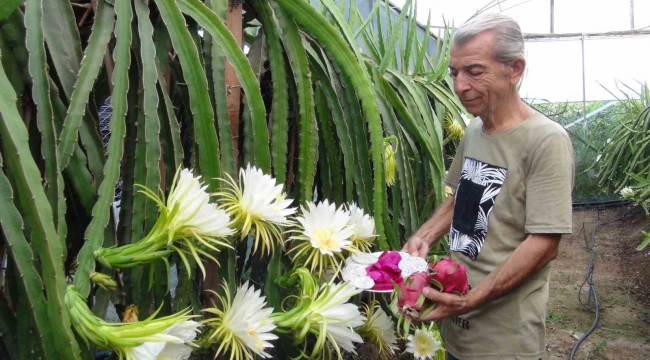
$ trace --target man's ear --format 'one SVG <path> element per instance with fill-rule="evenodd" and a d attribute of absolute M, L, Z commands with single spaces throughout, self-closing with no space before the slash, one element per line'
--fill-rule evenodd
<path fill-rule="evenodd" d="M 510 77 L 511 75 L 511 83 L 515 85 L 519 83 L 522 77 L 525 70 L 526 62 L 524 58 L 522 57 L 518 57 L 510 64 L 511 72 Z"/>

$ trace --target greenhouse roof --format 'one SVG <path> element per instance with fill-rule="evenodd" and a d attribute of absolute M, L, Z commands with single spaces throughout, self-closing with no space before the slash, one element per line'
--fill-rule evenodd
<path fill-rule="evenodd" d="M 522 84 L 521 95 L 529 99 L 544 100 L 555 102 L 608 100 L 615 99 L 608 91 L 621 95 L 617 88 L 623 88 L 622 83 L 638 88 L 637 82 L 650 82 L 650 68 L 646 65 L 650 57 L 650 1 L 642 0 L 574 0 L 570 1 L 540 0 L 465 0 L 461 2 L 450 0 L 417 1 L 417 21 L 426 25 L 430 11 L 434 34 L 447 23 L 457 26 L 478 13 L 503 12 L 518 21 L 527 39 L 526 50 L 528 69 Z M 405 5 L 406 0 L 391 0 L 392 5 L 398 9 Z"/>

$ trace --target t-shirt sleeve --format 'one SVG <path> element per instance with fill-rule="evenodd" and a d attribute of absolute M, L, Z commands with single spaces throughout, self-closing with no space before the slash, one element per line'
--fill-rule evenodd
<path fill-rule="evenodd" d="M 574 182 L 574 168 L 573 151 L 570 139 L 563 133 L 558 132 L 550 135 L 543 140 L 532 155 L 526 182 L 526 211 L 525 232 L 531 234 L 538 233 L 561 234 L 572 234 L 572 193 Z"/>
<path fill-rule="evenodd" d="M 446 185 L 450 187 L 453 191 L 455 193 L 460 177 L 462 170 L 464 155 L 464 142 L 466 137 L 463 137 L 459 145 L 453 160 L 447 173 L 444 181 Z"/>

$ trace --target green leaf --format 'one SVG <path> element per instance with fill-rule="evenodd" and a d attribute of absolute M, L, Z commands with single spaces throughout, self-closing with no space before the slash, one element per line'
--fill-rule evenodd
<path fill-rule="evenodd" d="M 18 323 L 16 314 L 10 309 L 5 296 L 0 296 L 0 331 L 4 334 L 10 334 L 7 336 L 3 336 L 3 342 L 10 360 L 17 360 L 18 348 L 20 345 L 17 340 L 16 328 Z"/>
<path fill-rule="evenodd" d="M 10 83 L 0 62 L 0 115 L 2 119 L 0 123 L 0 133 L 5 154 L 12 154 L 7 160 L 7 167 L 16 183 L 21 205 L 31 229 L 31 242 L 42 263 L 43 273 L 48 274 L 44 281 L 45 288 L 48 300 L 48 309 L 51 327 L 58 328 L 56 344 L 59 354 L 70 359 L 78 359 L 79 349 L 72 334 L 70 320 L 64 308 L 65 276 L 63 262 L 63 252 L 62 245 L 58 238 L 54 223 L 52 210 L 42 186 L 40 172 L 30 152 L 28 134 L 26 127 L 16 108 L 16 95 Z"/>
<path fill-rule="evenodd" d="M 43 10 L 46 15 L 43 19 L 44 34 L 51 57 L 66 98 L 71 99 L 74 90 L 76 86 L 77 77 L 85 76 L 80 71 L 80 64 L 83 62 L 82 57 L 81 42 L 79 33 L 71 2 L 58 0 L 51 1 L 43 1 Z M 87 49 L 85 55 L 96 55 L 103 58 L 105 50 L 105 46 L 102 50 L 97 50 L 93 47 Z M 95 22 L 106 15 L 100 9 L 103 1 L 97 1 L 97 13 L 95 16 Z M 95 32 L 95 24 L 90 35 L 92 39 Z M 112 9 L 112 6 L 104 6 L 108 9 Z M 98 32 L 103 34 L 103 30 Z M 97 30 L 101 30 L 98 26 Z"/>
<path fill-rule="evenodd" d="M 112 75 L 113 89 L 111 100 L 112 112 L 109 125 L 111 135 L 108 145 L 108 158 L 104 167 L 104 178 L 99 189 L 99 197 L 93 208 L 91 221 L 85 233 L 85 242 L 78 255 L 77 260 L 78 265 L 74 281 L 79 293 L 82 297 L 87 297 L 90 291 L 89 274 L 95 269 L 95 260 L 92 253 L 103 245 L 104 232 L 110 217 L 111 206 L 115 195 L 115 187 L 120 175 L 120 166 L 124 152 L 125 120 L 128 105 L 127 100 L 127 95 L 129 88 L 129 81 L 128 74 L 131 62 L 130 50 L 132 39 L 131 27 L 132 15 L 131 3 L 117 1 L 115 9 L 117 16 L 117 21 L 115 27 L 116 44 L 113 54 L 115 68 Z"/>
<path fill-rule="evenodd" d="M 43 285 L 35 265 L 34 255 L 28 242 L 23 233 L 23 222 L 20 214 L 13 202 L 13 190 L 8 180 L 2 171 L 0 171 L 0 219 L 1 229 L 16 267 L 16 272 L 21 275 L 19 282 L 29 304 L 30 314 L 34 321 L 42 349 L 43 354 L 49 359 L 57 359 L 55 341 L 55 337 L 49 322 L 47 303 L 42 290 Z M 28 318 L 21 316 L 21 321 L 27 321 Z M 31 11 L 28 6 L 27 15 Z"/>
<path fill-rule="evenodd" d="M 47 196 L 53 211 L 53 216 L 65 256 L 66 242 L 65 201 L 63 191 L 64 185 L 59 166 L 57 150 L 57 131 L 55 127 L 53 109 L 50 99 L 49 77 L 47 73 L 47 67 L 42 24 L 43 18 L 43 11 L 42 2 L 38 0 L 27 0 L 25 19 L 26 25 L 26 44 L 29 54 L 29 70 L 32 77 L 33 88 L 32 94 L 37 110 L 37 119 L 38 127 L 41 133 L 41 154 L 45 162 L 45 180 Z"/>
<path fill-rule="evenodd" d="M 227 60 L 225 52 L 218 46 L 213 45 L 211 49 L 212 63 L 212 75 L 216 112 L 218 130 L 220 138 L 222 168 L 224 172 L 236 177 L 237 171 L 236 166 L 237 160 L 235 144 L 238 143 L 237 139 L 233 139 L 227 100 L 226 75 L 226 66 Z M 227 0 L 212 0 L 210 3 L 211 9 L 215 12 L 222 22 L 226 22 L 227 13 L 229 5 Z"/>
<path fill-rule="evenodd" d="M 638 251 L 641 251 L 645 249 L 650 243 L 650 234 L 647 233 L 647 232 L 641 231 L 642 234 L 645 238 L 637 248 Z"/>
<path fill-rule="evenodd" d="M 424 71 L 425 57 L 428 53 L 428 45 L 431 38 L 432 37 L 431 32 L 431 10 L 430 8 L 427 24 L 424 33 L 424 39 L 422 44 L 419 49 L 416 60 L 414 64 L 415 66 L 414 73 L 419 74 Z"/>
<path fill-rule="evenodd" d="M 391 62 L 395 57 L 395 48 L 399 39 L 403 37 L 403 30 L 402 25 L 405 19 L 408 12 L 403 9 L 408 9 L 411 5 L 412 0 L 406 0 L 399 17 L 394 28 L 389 29 L 390 36 L 383 55 L 381 62 L 379 66 L 379 73 L 383 75 L 383 74 L 387 69 Z M 386 10 L 388 14 L 389 24 L 390 22 L 390 12 L 386 6 Z"/>
<path fill-rule="evenodd" d="M 374 17 L 379 11 L 380 7 L 382 3 L 381 1 L 375 1 L 375 2 L 368 16 L 357 30 L 354 36 L 355 40 L 360 34 L 364 32 L 366 28 L 372 21 Z M 358 9 L 355 9 L 359 15 Z"/>
<path fill-rule="evenodd" d="M 331 180 L 332 191 L 333 193 L 330 200 L 339 204 L 343 203 L 343 198 L 344 194 L 343 187 L 343 179 L 339 149 L 335 140 L 335 132 L 332 128 L 330 113 L 327 102 L 323 93 L 322 86 L 316 86 L 316 103 L 319 115 L 318 118 L 321 130 L 320 132 L 323 139 L 323 145 L 325 149 L 325 154 L 320 155 L 327 159 Z"/>
<path fill-rule="evenodd" d="M 268 1 L 252 1 L 251 5 L 259 17 L 263 27 L 265 35 L 267 48 L 267 53 L 271 70 L 273 85 L 273 100 L 271 109 L 272 123 L 271 152 L 273 164 L 273 171 L 278 183 L 284 184 L 286 180 L 287 164 L 288 138 L 289 124 L 288 126 L 289 106 L 288 96 L 284 96 L 288 90 L 286 67 L 280 33 L 281 29 L 277 23 L 279 20 L 274 17 L 273 11 Z"/>
<path fill-rule="evenodd" d="M 309 4 L 301 1 L 285 0 L 276 0 L 285 10 L 295 18 L 296 22 L 319 40 L 333 57 L 342 69 L 345 75 L 350 81 L 357 93 L 363 108 L 370 136 L 374 173 L 373 213 L 376 220 L 376 230 L 379 238 L 383 240 L 385 236 L 383 222 L 383 203 L 386 197 L 385 193 L 383 158 L 383 137 L 377 101 L 374 95 L 374 89 L 368 74 L 346 42 L 332 25 Z"/>
<path fill-rule="evenodd" d="M 78 78 L 70 86 L 70 93 L 65 92 L 71 100 L 59 139 L 59 157 L 61 169 L 65 169 L 68 165 L 76 144 L 78 131 L 80 127 L 93 86 L 103 62 L 105 53 L 115 22 L 115 15 L 112 7 L 99 0 L 97 9 L 97 13 L 81 65 L 81 70 L 77 68 Z M 44 10 L 47 3 L 56 3 L 56 1 L 44 1 Z M 52 44 L 48 38 L 48 48 L 52 51 Z M 60 49 L 56 49 L 52 53 L 54 59 L 55 55 Z M 62 70 L 57 67 L 59 78 Z M 72 71 L 62 64 L 66 71 Z M 45 18 L 51 17 L 49 13 Z"/>
<path fill-rule="evenodd" d="M 0 8 L 0 21 L 4 20 L 10 16 L 13 11 L 19 7 L 25 1 L 23 0 L 5 0 L 3 4 Z"/>
<path fill-rule="evenodd" d="M 151 190 L 159 188 L 161 180 L 159 166 L 161 158 L 160 139 L 160 122 L 158 114 L 159 97 L 158 99 L 157 80 L 158 76 L 156 50 L 153 40 L 153 26 L 149 18 L 149 8 L 145 0 L 135 0 L 135 7 L 138 20 L 138 31 L 140 39 L 140 52 L 142 64 L 143 109 L 144 113 L 144 135 L 146 158 L 145 166 L 146 174 L 145 186 Z M 145 230 L 147 233 L 156 221 L 157 215 L 156 203 L 148 198 L 144 208 L 146 226 Z"/>
<path fill-rule="evenodd" d="M 250 113 L 253 125 L 255 153 L 255 161 L 261 170 L 267 174 L 271 172 L 271 162 L 269 148 L 269 143 L 265 109 L 259 86 L 252 69 L 244 54 L 239 47 L 235 39 L 228 29 L 221 21 L 218 16 L 198 0 L 179 0 L 178 4 L 184 12 L 196 20 L 200 26 L 210 33 L 216 41 L 214 43 L 222 48 L 240 80 L 243 89 L 250 102 Z"/>
<path fill-rule="evenodd" d="M 316 173 L 318 138 L 314 112 L 314 104 L 311 74 L 302 36 L 295 21 L 289 17 L 281 7 L 275 4 L 274 9 L 281 30 L 281 34 L 285 48 L 291 67 L 297 91 L 299 108 L 298 129 L 299 150 L 298 163 L 298 176 L 299 198 L 303 203 L 312 200 L 314 178 Z"/>
<path fill-rule="evenodd" d="M 338 137 L 343 158 L 345 181 L 345 199 L 349 202 L 353 202 L 353 176 L 360 176 L 359 171 L 359 167 L 355 165 L 356 161 L 349 129 L 337 94 L 325 70 L 318 60 L 318 55 L 310 52 L 312 59 L 312 64 L 311 68 L 320 84 L 325 99 L 334 124 L 334 129 Z"/>

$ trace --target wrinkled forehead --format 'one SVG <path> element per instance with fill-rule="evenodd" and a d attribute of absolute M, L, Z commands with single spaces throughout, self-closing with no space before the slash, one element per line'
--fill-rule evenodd
<path fill-rule="evenodd" d="M 455 42 L 452 46 L 450 54 L 450 66 L 457 67 L 465 66 L 469 63 L 482 62 L 489 63 L 497 60 L 494 56 L 494 50 L 496 43 L 496 38 L 493 32 L 489 31 L 486 31 L 475 36 L 459 44 Z"/>

